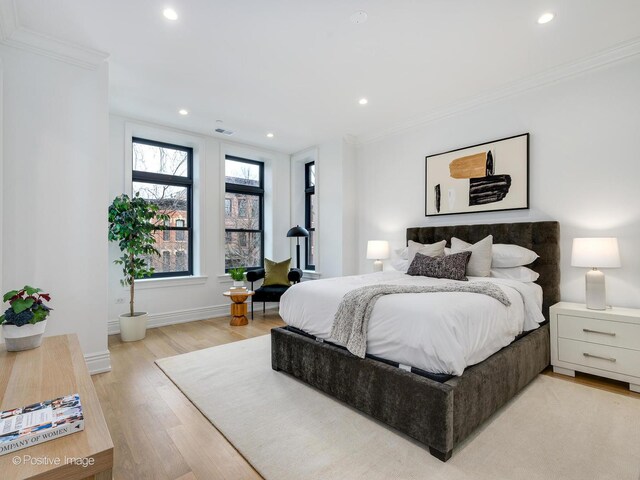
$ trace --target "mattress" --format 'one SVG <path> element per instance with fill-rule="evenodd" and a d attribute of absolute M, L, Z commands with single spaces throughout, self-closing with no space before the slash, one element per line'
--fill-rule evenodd
<path fill-rule="evenodd" d="M 483 281 L 494 283 L 503 290 L 512 303 L 508 307 L 491 297 L 473 293 L 451 292 L 385 295 L 376 302 L 368 326 L 367 353 L 402 365 L 438 374 L 461 375 L 466 367 L 482 361 L 509 344 L 521 333 L 537 328 L 544 320 L 541 310 L 542 291 L 539 285 L 503 279 L 469 277 L 470 282 Z M 362 286 L 383 283 L 401 285 L 432 285 L 451 282 L 450 280 L 411 276 L 398 272 L 380 272 L 369 274 L 303 282 L 290 287 L 280 300 L 280 315 L 287 324 L 320 339 L 340 344 L 330 337 L 331 327 L 340 302 L 346 293 Z"/>

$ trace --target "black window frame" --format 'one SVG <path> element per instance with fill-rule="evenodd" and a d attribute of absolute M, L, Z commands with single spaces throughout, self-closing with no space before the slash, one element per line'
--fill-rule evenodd
<path fill-rule="evenodd" d="M 235 233 L 261 233 L 261 252 L 260 265 L 248 267 L 247 265 L 243 267 L 248 271 L 264 268 L 264 247 L 265 243 L 264 220 L 264 172 L 265 166 L 264 162 L 257 161 L 230 155 L 225 155 L 225 168 L 227 160 L 259 166 L 259 186 L 245 185 L 225 182 L 225 193 L 244 194 L 257 195 L 259 200 L 259 229 L 249 229 L 225 228 L 225 248 L 228 234 Z M 226 252 L 225 254 L 225 273 L 230 270 L 226 266 Z M 226 167 L 225 169 L 225 180 L 226 178 Z"/>
<path fill-rule="evenodd" d="M 135 182 L 179 187 L 187 189 L 187 198 L 186 227 L 178 227 L 169 225 L 166 230 L 187 231 L 188 244 L 186 250 L 188 254 L 187 270 L 183 270 L 174 272 L 154 272 L 149 278 L 157 278 L 193 276 L 193 148 L 179 145 L 136 137 L 132 137 L 132 151 L 135 143 L 175 150 L 183 151 L 187 153 L 187 176 L 161 174 L 163 173 L 147 172 L 134 170 L 132 164 L 132 184 Z"/>
<path fill-rule="evenodd" d="M 315 161 L 305 163 L 305 227 L 310 235 L 305 238 L 305 269 L 311 271 L 315 271 L 316 265 L 309 262 L 310 258 L 310 237 L 312 233 L 315 233 L 316 228 L 311 226 L 311 215 L 312 205 L 311 198 L 315 193 L 315 179 L 313 185 L 311 185 L 310 178 L 310 171 L 312 166 L 315 166 Z M 316 245 L 317 243 L 317 237 L 316 240 Z"/>

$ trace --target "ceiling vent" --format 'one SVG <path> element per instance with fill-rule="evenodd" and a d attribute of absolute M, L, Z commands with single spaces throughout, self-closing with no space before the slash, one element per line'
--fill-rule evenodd
<path fill-rule="evenodd" d="M 236 132 L 229 130 L 228 130 L 221 128 L 216 128 L 215 131 L 217 133 L 229 136 L 233 135 Z"/>

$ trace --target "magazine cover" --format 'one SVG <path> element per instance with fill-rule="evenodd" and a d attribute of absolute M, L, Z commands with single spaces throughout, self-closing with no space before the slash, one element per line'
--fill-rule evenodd
<path fill-rule="evenodd" d="M 79 394 L 74 394 L 67 396 L 34 404 L 19 408 L 0 412 L 0 456 L 9 453 L 40 443 L 84 430 L 84 419 Z"/>

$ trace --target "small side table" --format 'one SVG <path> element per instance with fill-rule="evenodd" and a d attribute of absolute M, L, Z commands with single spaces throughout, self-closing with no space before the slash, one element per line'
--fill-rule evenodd
<path fill-rule="evenodd" d="M 232 318 L 230 322 L 230 326 L 243 326 L 248 324 L 248 320 L 246 316 L 247 308 L 246 300 L 256 292 L 249 290 L 245 290 L 243 291 L 227 291 L 222 294 L 225 296 L 230 297 L 233 303 L 231 305 L 231 314 Z"/>

